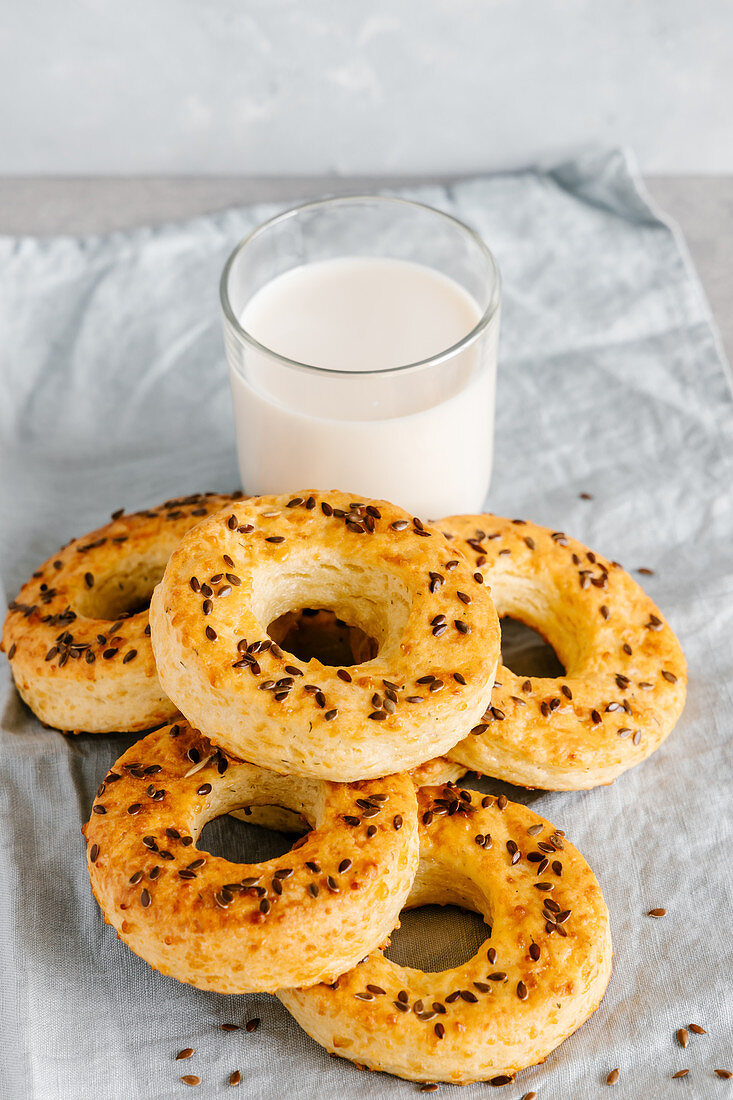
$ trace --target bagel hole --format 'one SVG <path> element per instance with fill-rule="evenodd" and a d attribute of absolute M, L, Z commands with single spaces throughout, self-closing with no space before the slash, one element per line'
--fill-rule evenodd
<path fill-rule="evenodd" d="M 298 659 L 306 662 L 316 658 L 323 665 L 343 667 L 360 664 L 373 659 L 378 654 L 378 642 L 359 627 L 337 616 L 334 611 L 323 608 L 303 608 L 282 614 L 268 625 L 268 634 L 280 647 Z"/>
<path fill-rule="evenodd" d="M 549 678 L 565 677 L 566 671 L 555 650 L 536 630 L 524 623 L 509 616 L 502 616 L 501 621 L 501 662 L 517 676 Z"/>
<path fill-rule="evenodd" d="M 401 577 L 383 568 L 330 555 L 320 560 L 317 546 L 311 553 L 296 550 L 286 562 L 259 567 L 252 575 L 251 608 L 256 619 L 277 643 L 298 658 L 333 665 L 358 665 L 370 662 L 376 655 L 396 650 L 402 639 L 409 618 L 412 601 L 411 593 Z"/>
<path fill-rule="evenodd" d="M 487 939 L 489 929 L 479 913 L 454 905 L 440 905 L 432 904 L 402 912 L 400 916 L 401 927 L 392 933 L 390 945 L 385 952 L 386 957 L 398 966 L 409 967 L 432 974 L 464 965 L 479 951 Z"/>
<path fill-rule="evenodd" d="M 279 807 L 259 807 L 252 807 L 252 817 L 257 812 L 267 811 L 267 815 L 263 815 L 263 821 L 278 825 L 277 829 L 248 823 L 246 816 L 243 820 L 230 813 L 213 819 L 204 826 L 196 843 L 198 849 L 233 863 L 256 864 L 280 857 L 289 852 L 298 835 L 309 831 L 310 826 L 301 815 Z"/>
<path fill-rule="evenodd" d="M 146 562 L 136 568 L 98 577 L 90 573 L 92 584 L 74 600 L 75 611 L 83 616 L 103 621 L 112 621 L 128 618 L 148 609 L 154 588 L 162 578 L 166 563 L 152 563 Z"/>

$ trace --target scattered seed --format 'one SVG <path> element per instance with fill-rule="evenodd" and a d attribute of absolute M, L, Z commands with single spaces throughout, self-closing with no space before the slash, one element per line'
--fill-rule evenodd
<path fill-rule="evenodd" d="M 685 1048 L 688 1046 L 689 1040 L 689 1034 L 686 1028 L 679 1028 L 676 1033 L 677 1040 L 682 1047 Z"/>
<path fill-rule="evenodd" d="M 196 1075 L 185 1075 L 180 1078 L 182 1082 L 190 1086 L 198 1086 L 201 1082 L 201 1078 Z"/>
<path fill-rule="evenodd" d="M 183 1049 L 176 1054 L 176 1060 L 185 1060 L 191 1057 L 194 1053 L 194 1049 L 189 1047 Z"/>
<path fill-rule="evenodd" d="M 654 908 L 648 911 L 648 915 L 655 918 L 662 917 L 666 914 L 666 908 Z"/>
<path fill-rule="evenodd" d="M 237 1070 L 231 1073 L 229 1077 L 228 1082 L 230 1086 L 237 1086 L 241 1083 L 242 1077 L 241 1072 Z"/>
<path fill-rule="evenodd" d="M 619 1068 L 614 1068 L 608 1075 L 606 1079 L 606 1085 L 612 1085 L 616 1084 L 620 1076 L 620 1072 Z"/>
<path fill-rule="evenodd" d="M 259 1026 L 261 1021 L 260 1018 L 251 1018 L 245 1025 L 245 1032 L 250 1033 L 256 1031 Z"/>
<path fill-rule="evenodd" d="M 220 1030 L 227 1032 L 232 1032 L 240 1030 L 240 1026 L 236 1024 L 232 1023 L 227 1023 L 220 1025 Z"/>
<path fill-rule="evenodd" d="M 714 1071 L 716 1075 L 720 1078 L 725 1079 L 731 1079 L 733 1076 L 733 1072 L 725 1069 L 715 1069 Z"/>
<path fill-rule="evenodd" d="M 689 1030 L 696 1034 L 700 1035 L 703 1034 L 707 1034 L 706 1030 L 699 1025 L 695 1024 L 689 1024 Z"/>
<path fill-rule="evenodd" d="M 677 1079 L 685 1077 L 690 1073 L 689 1069 L 684 1069 L 677 1072 L 672 1075 L 672 1079 Z"/>

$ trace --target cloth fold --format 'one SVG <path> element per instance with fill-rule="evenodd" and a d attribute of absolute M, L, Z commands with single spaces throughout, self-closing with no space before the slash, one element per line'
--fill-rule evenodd
<path fill-rule="evenodd" d="M 673 1072 L 690 1067 L 685 1096 L 707 1098 L 723 1087 L 713 1068 L 733 1068 L 730 984 L 730 737 L 733 726 L 733 399 L 713 321 L 682 240 L 648 200 L 627 158 L 617 151 L 581 157 L 543 172 L 528 171 L 400 192 L 445 209 L 476 227 L 499 257 L 504 287 L 494 475 L 488 508 L 567 530 L 631 570 L 652 568 L 642 580 L 680 637 L 690 665 L 689 703 L 676 731 L 650 760 L 606 788 L 577 793 L 528 792 L 487 780 L 470 783 L 524 801 L 568 833 L 595 870 L 610 906 L 616 969 L 601 1009 L 543 1065 L 522 1074 L 506 1095 L 601 1097 L 609 1071 L 620 1066 L 623 1095 L 666 1098 Z M 201 489 L 227 490 L 237 486 L 232 419 L 217 300 L 218 275 L 233 245 L 276 207 L 263 204 L 162 226 L 81 239 L 0 239 L 0 572 L 9 599 L 34 568 L 69 538 L 98 526 L 116 507 L 138 508 Z M 241 1069 L 243 1095 L 254 1098 L 398 1097 L 415 1087 L 329 1058 L 270 996 L 222 997 L 183 986 L 152 971 L 106 928 L 89 889 L 80 831 L 103 773 L 135 738 L 121 735 L 68 737 L 42 728 L 16 696 L 5 659 L 0 659 L 0 814 L 5 852 L 0 864 L 0 987 L 5 1039 L 0 1048 L 0 1094 L 16 1100 L 74 1100 L 180 1096 L 182 1072 L 202 1076 L 201 1096 L 223 1094 L 230 1072 Z M 478 921 L 431 909 L 408 915 L 394 942 L 398 957 L 441 967 L 469 957 L 482 939 Z M 208 825 L 202 842 L 216 851 L 251 860 L 287 844 L 229 819 Z M 708 1029 L 683 1051 L 673 1033 L 692 1022 Z M 258 1031 L 225 1034 L 219 1024 L 262 1017 Z M 187 1063 L 174 1062 L 175 1052 L 189 1045 L 197 1052 Z M 465 1087 L 465 1100 L 485 1095 L 485 1085 Z M 664 919 L 646 917 L 657 905 L 667 909 Z"/>

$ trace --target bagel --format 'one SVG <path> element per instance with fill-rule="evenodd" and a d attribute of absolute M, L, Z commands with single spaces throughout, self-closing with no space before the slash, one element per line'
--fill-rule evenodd
<path fill-rule="evenodd" d="M 349 785 L 280 776 L 230 757 L 185 722 L 154 731 L 133 746 L 118 760 L 101 784 L 85 830 L 91 886 L 107 921 L 134 952 L 162 973 L 201 988 L 222 993 L 271 992 L 283 986 L 333 980 L 387 937 L 407 896 L 417 867 L 418 849 L 415 787 L 406 774 Z M 314 829 L 284 856 L 259 864 L 235 864 L 196 848 L 196 841 L 205 823 L 242 805 L 281 805 L 306 817 Z"/>
<path fill-rule="evenodd" d="M 569 536 L 522 520 L 480 515 L 451 517 L 438 522 L 441 529 L 490 583 L 499 616 L 508 616 L 531 627 L 553 646 L 567 674 L 556 679 L 519 676 L 504 665 L 499 669 L 490 707 L 470 734 L 450 751 L 450 756 L 472 770 L 528 787 L 562 790 L 585 789 L 608 783 L 655 751 L 672 730 L 684 707 L 687 676 L 685 660 L 677 639 L 652 600 L 618 563 L 606 560 Z"/>
<path fill-rule="evenodd" d="M 445 753 L 475 725 L 489 704 L 499 650 L 499 625 L 488 588 L 460 554 L 456 556 L 443 534 L 384 501 L 358 503 L 345 493 L 333 492 L 250 498 L 200 524 L 174 551 L 150 604 L 152 640 L 161 685 L 188 719 L 229 752 L 276 771 L 347 782 L 409 769 Z M 302 608 L 327 610 L 377 643 L 376 655 L 346 668 L 288 654 L 268 636 L 268 628 L 282 616 Z"/>
<path fill-rule="evenodd" d="M 128 515 L 116 511 L 110 523 L 70 542 L 36 571 L 9 606 L 3 632 L 3 643 L 19 694 L 43 723 L 70 732 L 140 731 L 173 719 L 178 710 L 163 693 L 157 677 L 149 636 L 148 599 L 163 573 L 168 557 L 184 533 L 209 514 L 240 500 L 242 494 L 226 495 L 207 493 L 171 500 L 158 507 Z"/>
<path fill-rule="evenodd" d="M 305 1031 L 331 1053 L 410 1080 L 455 1083 L 489 1080 L 496 1085 L 509 1083 L 517 1071 L 539 1062 L 587 1019 L 599 1004 L 610 978 L 612 955 L 608 913 L 599 885 L 585 860 L 557 829 L 523 806 L 451 786 L 423 788 L 418 792 L 420 864 L 406 905 L 454 904 L 480 912 L 489 926 L 486 942 L 466 964 L 434 974 L 396 965 L 378 950 L 331 985 L 280 991 L 277 996 Z"/>

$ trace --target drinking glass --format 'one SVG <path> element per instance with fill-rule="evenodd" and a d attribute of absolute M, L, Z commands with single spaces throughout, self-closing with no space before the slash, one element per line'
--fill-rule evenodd
<path fill-rule="evenodd" d="M 220 286 L 226 352 L 229 365 L 242 487 L 247 494 L 286 493 L 306 489 L 342 489 L 358 497 L 385 498 L 424 518 L 483 510 L 492 469 L 495 384 L 500 304 L 500 275 L 494 257 L 477 233 L 453 217 L 423 204 L 387 196 L 354 196 L 310 202 L 287 211 L 262 224 L 239 243 L 225 265 Z M 408 261 L 423 265 L 457 283 L 476 303 L 477 322 L 455 343 L 422 360 L 381 369 L 340 370 L 285 357 L 260 343 L 241 321 L 248 303 L 265 284 L 294 268 L 319 261 L 362 257 Z"/>

